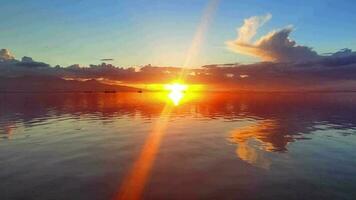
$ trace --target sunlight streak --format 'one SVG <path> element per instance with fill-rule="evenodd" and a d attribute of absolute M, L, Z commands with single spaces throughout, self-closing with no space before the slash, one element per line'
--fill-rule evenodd
<path fill-rule="evenodd" d="M 220 0 L 210 0 L 205 9 L 200 22 L 193 39 L 190 47 L 187 53 L 180 76 L 180 80 L 184 80 L 185 76 L 187 75 L 187 71 L 186 68 L 190 66 L 192 61 L 199 51 L 203 41 L 206 33 L 214 15 L 217 8 Z"/>
<path fill-rule="evenodd" d="M 166 129 L 169 117 L 172 107 L 168 105 L 166 105 L 159 118 L 155 123 L 153 129 L 146 140 L 146 141 L 137 160 L 136 160 L 127 176 L 122 183 L 121 188 L 118 195 L 115 199 L 122 200 L 135 200 L 140 199 L 145 186 L 150 176 L 150 173 L 160 145 L 162 137 Z"/>
<path fill-rule="evenodd" d="M 153 129 L 150 133 L 144 144 L 140 154 L 125 178 L 122 183 L 118 193 L 115 199 L 124 200 L 136 200 L 141 199 L 145 186 L 150 177 L 151 171 L 164 133 L 167 127 L 167 123 L 172 109 L 172 105 L 167 103 L 164 108 L 159 118 L 155 123 Z M 201 22 L 197 30 L 189 50 L 182 70 L 179 79 L 182 83 L 185 78 L 186 67 L 190 65 L 191 61 L 198 52 L 202 43 L 204 35 L 206 31 L 218 4 L 219 0 L 210 0 L 203 15 Z M 174 105 L 178 105 L 183 96 L 183 93 L 187 86 L 179 84 L 173 84 L 169 86 L 171 92 L 169 96 L 173 100 Z"/>

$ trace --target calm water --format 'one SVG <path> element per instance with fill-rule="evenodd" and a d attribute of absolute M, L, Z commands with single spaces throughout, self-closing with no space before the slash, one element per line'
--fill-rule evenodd
<path fill-rule="evenodd" d="M 166 104 L 171 104 L 170 100 L 162 94 L 145 93 L 141 94 L 118 93 L 110 94 L 0 94 L 0 200 L 24 199 L 28 200 L 55 199 L 89 200 L 94 199 L 114 199 L 123 182 L 157 122 L 162 115 L 167 115 L 167 126 L 164 131 L 143 195 L 144 199 L 352 199 L 356 199 L 356 94 L 348 93 L 324 94 L 242 94 L 238 95 L 219 93 L 192 95 L 183 100 L 180 104 L 171 108 L 170 112 L 161 113 Z"/>

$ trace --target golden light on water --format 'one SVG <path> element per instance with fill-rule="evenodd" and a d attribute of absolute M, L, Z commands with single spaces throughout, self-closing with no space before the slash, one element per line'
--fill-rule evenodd
<path fill-rule="evenodd" d="M 180 100 L 183 98 L 183 93 L 181 92 L 176 92 L 172 91 L 169 95 L 169 97 L 176 106 L 179 105 Z"/>

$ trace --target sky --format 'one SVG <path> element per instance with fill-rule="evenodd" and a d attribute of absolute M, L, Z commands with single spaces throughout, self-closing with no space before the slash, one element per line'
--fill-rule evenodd
<path fill-rule="evenodd" d="M 193 39 L 199 26 L 208 2 L 201 0 L 108 0 L 104 1 L 84 0 L 26 0 L 1 1 L 0 12 L 0 48 L 8 49 L 18 58 L 29 56 L 36 60 L 55 65 L 67 66 L 73 64 L 87 65 L 102 63 L 101 59 L 112 58 L 112 64 L 120 66 L 137 66 L 149 64 L 160 66 L 183 66 Z M 261 61 L 264 57 L 241 53 L 241 46 L 227 45 L 229 42 L 238 40 L 237 29 L 243 25 L 245 20 L 255 16 L 264 17 L 271 16 L 258 30 L 252 37 L 257 39 L 267 35 L 270 31 L 293 27 L 288 36 L 294 40 L 300 45 L 311 47 L 319 54 L 334 52 L 344 48 L 356 49 L 356 4 L 351 0 L 332 1 L 328 0 L 293 1 L 241 0 L 220 0 L 210 19 L 198 52 L 191 60 L 189 66 L 196 67 L 207 64 L 226 63 L 251 63 Z"/>

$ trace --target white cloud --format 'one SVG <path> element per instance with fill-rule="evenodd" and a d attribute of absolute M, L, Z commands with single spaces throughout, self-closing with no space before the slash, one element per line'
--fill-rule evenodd
<path fill-rule="evenodd" d="M 254 16 L 245 20 L 243 25 L 238 29 L 238 35 L 237 39 L 233 41 L 229 41 L 226 43 L 229 49 L 235 52 L 246 55 L 257 57 L 264 61 L 289 62 L 311 60 L 321 57 L 314 51 L 309 47 L 305 46 L 297 45 L 297 43 L 289 38 L 290 33 L 294 30 L 289 26 L 280 30 L 270 32 L 254 42 L 251 41 L 256 34 L 259 28 L 269 20 L 273 17 L 269 14 L 265 16 Z"/>
<path fill-rule="evenodd" d="M 13 60 L 14 58 L 13 54 L 12 56 L 8 49 L 1 49 L 0 52 L 0 61 L 4 61 Z"/>
<path fill-rule="evenodd" d="M 244 24 L 237 30 L 238 34 L 238 39 L 237 37 L 236 42 L 241 43 L 249 43 L 251 40 L 256 34 L 258 29 L 262 26 L 272 18 L 272 16 L 271 14 L 267 14 L 264 16 L 254 16 L 244 20 Z"/>

